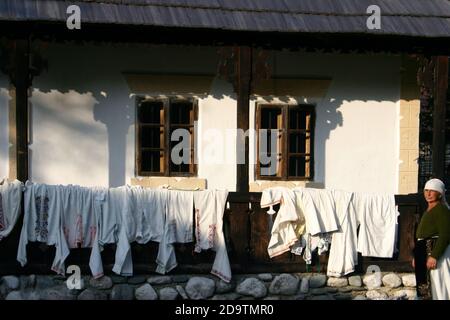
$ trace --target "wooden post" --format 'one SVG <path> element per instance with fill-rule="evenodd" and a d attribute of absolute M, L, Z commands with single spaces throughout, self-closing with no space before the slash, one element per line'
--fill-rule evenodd
<path fill-rule="evenodd" d="M 236 73 L 237 81 L 236 91 L 237 97 L 237 128 L 247 132 L 249 128 L 249 108 L 251 84 L 252 66 L 252 49 L 249 47 L 240 47 L 236 50 L 238 54 L 237 59 L 237 75 Z M 237 164 L 237 173 L 236 192 L 249 192 L 249 144 L 248 135 L 242 136 L 238 134 L 237 147 L 237 153 L 245 151 L 245 163 L 241 164 Z M 240 146 L 244 145 L 244 151 Z M 240 159 L 239 154 L 236 159 Z"/>
<path fill-rule="evenodd" d="M 446 106 L 448 82 L 448 56 L 437 56 L 435 59 L 435 85 L 433 117 L 433 135 L 432 158 L 433 176 L 440 179 L 443 179 L 445 174 L 445 155 L 446 143 L 445 138 Z"/>
<path fill-rule="evenodd" d="M 17 179 L 24 182 L 29 179 L 28 146 L 28 92 L 30 84 L 29 55 L 30 49 L 29 47 L 29 39 L 21 39 L 15 41 L 14 62 L 11 79 L 15 87 L 15 104 L 16 117 L 15 121 L 16 125 L 16 161 Z"/>

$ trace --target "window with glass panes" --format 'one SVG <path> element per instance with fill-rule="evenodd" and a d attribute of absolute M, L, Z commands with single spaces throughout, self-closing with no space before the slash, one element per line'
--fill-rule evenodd
<path fill-rule="evenodd" d="M 258 144 L 257 179 L 284 180 L 311 180 L 313 177 L 313 143 L 314 121 L 314 106 L 307 105 L 259 104 L 256 111 L 256 126 L 258 133 Z"/>
<path fill-rule="evenodd" d="M 193 99 L 181 99 L 175 98 L 159 99 L 137 98 L 137 167 L 138 175 L 145 176 L 193 176 L 197 174 L 197 169 L 194 159 L 194 123 L 197 119 L 197 102 Z M 185 160 L 181 163 L 176 163 L 172 158 L 172 151 L 175 146 L 180 143 L 180 140 L 172 141 L 171 136 L 176 129 L 183 129 L 185 133 L 182 138 L 188 141 L 183 141 L 184 148 L 179 151 L 179 156 Z"/>

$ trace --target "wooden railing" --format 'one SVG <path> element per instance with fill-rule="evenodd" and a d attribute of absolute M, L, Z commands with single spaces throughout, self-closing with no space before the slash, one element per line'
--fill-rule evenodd
<path fill-rule="evenodd" d="M 229 207 L 224 214 L 224 232 L 233 273 L 276 272 L 325 272 L 327 263 L 327 253 L 317 257 L 313 255 L 313 263 L 308 268 L 301 257 L 287 252 L 272 259 L 267 255 L 267 249 L 270 237 L 271 216 L 266 213 L 267 208 L 260 209 L 260 201 L 261 193 L 243 193 L 231 192 L 228 197 Z M 396 195 L 396 203 L 400 210 L 397 247 L 398 251 L 392 259 L 382 259 L 359 257 L 357 271 L 364 272 L 369 265 L 378 265 L 382 271 L 389 271 L 408 272 L 413 270 L 410 264 L 412 251 L 414 244 L 414 233 L 424 206 L 421 195 Z M 0 275 L 11 274 L 49 274 L 54 255 L 54 248 L 38 243 L 30 243 L 27 248 L 28 256 L 28 263 L 25 267 L 21 267 L 16 260 L 17 249 L 22 221 L 21 218 L 14 230 L 9 237 L 0 241 Z M 209 273 L 216 254 L 210 250 L 199 253 L 193 253 L 194 244 L 175 244 L 178 267 L 170 273 Z M 146 273 L 153 273 L 156 267 L 155 260 L 158 249 L 158 243 L 151 243 L 144 245 L 132 243 L 132 252 L 135 274 Z M 83 273 L 89 274 L 88 262 L 91 249 L 72 249 L 65 266 L 76 264 L 81 267 Z M 103 261 L 106 273 L 110 273 L 114 261 L 115 245 L 107 245 L 102 253 Z"/>

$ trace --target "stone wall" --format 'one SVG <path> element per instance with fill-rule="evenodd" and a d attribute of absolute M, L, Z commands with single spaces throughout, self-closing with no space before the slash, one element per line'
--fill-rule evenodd
<path fill-rule="evenodd" d="M 224 300 L 350 300 L 412 300 L 416 299 L 415 280 L 414 274 L 405 274 L 387 273 L 364 275 L 357 275 L 339 278 L 328 277 L 323 274 L 312 274 L 308 273 L 294 274 L 268 274 L 234 275 L 232 283 L 228 284 L 210 275 L 170 275 L 165 276 L 153 275 L 139 275 L 127 278 L 113 275 L 95 279 L 88 276 L 81 276 L 81 289 L 68 290 L 65 277 L 52 275 L 4 276 L 0 279 L 0 299 L 13 300 L 144 300 L 192 300 L 201 299 Z"/>

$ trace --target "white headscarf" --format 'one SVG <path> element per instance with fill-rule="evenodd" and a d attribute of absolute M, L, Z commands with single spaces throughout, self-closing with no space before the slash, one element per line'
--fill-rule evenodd
<path fill-rule="evenodd" d="M 440 180 L 435 178 L 428 181 L 427 181 L 425 185 L 424 190 L 433 190 L 439 192 L 441 195 L 441 202 L 448 208 L 450 208 L 446 200 L 445 191 L 446 191 L 444 183 Z"/>

